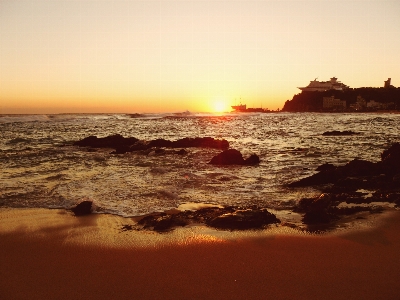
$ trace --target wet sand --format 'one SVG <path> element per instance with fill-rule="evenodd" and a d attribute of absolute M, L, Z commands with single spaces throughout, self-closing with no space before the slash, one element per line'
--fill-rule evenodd
<path fill-rule="evenodd" d="M 359 229 L 346 233 L 317 236 L 280 228 L 260 233 L 230 233 L 214 231 L 204 227 L 195 227 L 177 230 L 173 233 L 163 234 L 149 232 L 121 231 L 122 225 L 132 224 L 131 220 L 109 215 L 94 215 L 77 218 L 61 210 L 29 209 L 0 209 L 0 299 L 231 299 L 400 299 L 400 212 L 387 213 L 376 221 L 373 228 Z"/>

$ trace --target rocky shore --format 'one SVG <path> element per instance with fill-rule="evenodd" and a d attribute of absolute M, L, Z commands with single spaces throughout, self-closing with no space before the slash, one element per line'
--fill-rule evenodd
<path fill-rule="evenodd" d="M 308 224 L 323 223 L 328 223 L 340 219 L 341 215 L 353 214 L 362 211 L 366 211 L 375 212 L 379 211 L 379 203 L 391 203 L 396 206 L 400 206 L 400 143 L 395 143 L 381 154 L 381 161 L 375 163 L 363 160 L 355 159 L 343 166 L 337 166 L 330 164 L 323 164 L 317 168 L 318 173 L 291 183 L 290 187 L 312 186 L 320 189 L 323 193 L 320 197 L 314 198 L 304 198 L 299 201 L 299 206 L 295 209 L 299 212 L 304 213 L 303 222 Z"/>
<path fill-rule="evenodd" d="M 292 211 L 301 215 L 303 224 L 308 225 L 333 225 L 344 216 L 355 215 L 361 212 L 380 213 L 385 205 L 400 206 L 400 143 L 395 143 L 381 154 L 381 160 L 377 162 L 355 159 L 341 167 L 326 163 L 316 168 L 317 174 L 290 183 L 288 187 L 293 189 L 301 187 L 311 186 L 321 191 L 321 195 L 314 198 L 301 198 Z M 261 229 L 273 224 L 282 223 L 279 219 L 265 208 L 253 206 L 249 207 L 238 207 L 230 206 L 205 208 L 194 211 L 179 211 L 155 213 L 138 218 L 136 226 L 123 226 L 120 230 L 151 230 L 159 232 L 171 231 L 175 228 L 195 224 L 201 224 L 218 229 L 231 230 Z M 159 153 L 165 153 L 167 148 L 183 148 L 175 154 L 186 154 L 185 147 L 206 147 L 224 150 L 219 154 L 214 156 L 209 163 L 215 165 L 256 165 L 260 162 L 259 157 L 255 154 L 246 159 L 243 158 L 241 153 L 234 149 L 229 149 L 229 143 L 225 140 L 218 140 L 211 138 L 186 138 L 175 141 L 160 139 L 149 141 L 141 141 L 135 138 L 125 138 L 119 135 L 115 135 L 104 138 L 88 137 L 73 144 L 77 146 L 95 148 L 114 148 L 117 154 L 135 151 L 140 151 L 152 149 Z M 92 201 L 84 201 L 70 209 L 78 216 L 92 213 Z M 356 133 L 349 131 L 338 132 L 334 131 L 324 135 L 351 135 Z"/>

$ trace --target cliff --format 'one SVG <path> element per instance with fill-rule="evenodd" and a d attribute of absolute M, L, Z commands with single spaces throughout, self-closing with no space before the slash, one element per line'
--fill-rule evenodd
<path fill-rule="evenodd" d="M 351 110 L 350 106 L 356 103 L 358 95 L 360 96 L 368 102 L 372 100 L 385 104 L 386 109 L 400 110 L 400 88 L 380 88 L 362 87 L 364 88 L 347 89 L 343 91 L 335 90 L 330 90 L 322 92 L 315 91 L 309 92 L 304 91 L 298 94 L 294 95 L 292 99 L 286 101 L 282 110 L 288 112 L 316 112 L 323 111 L 323 97 L 329 97 L 333 96 L 338 99 L 342 100 L 346 100 L 347 109 Z"/>

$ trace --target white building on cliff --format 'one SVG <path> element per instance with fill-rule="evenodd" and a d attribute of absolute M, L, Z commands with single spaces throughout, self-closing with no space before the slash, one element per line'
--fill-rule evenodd
<path fill-rule="evenodd" d="M 338 82 L 336 77 L 332 77 L 329 81 L 317 81 L 317 78 L 312 81 L 310 81 L 310 84 L 306 87 L 298 87 L 300 90 L 305 91 L 319 91 L 323 92 L 324 91 L 333 89 L 336 90 L 343 90 L 350 87 L 347 86 L 339 81 Z"/>

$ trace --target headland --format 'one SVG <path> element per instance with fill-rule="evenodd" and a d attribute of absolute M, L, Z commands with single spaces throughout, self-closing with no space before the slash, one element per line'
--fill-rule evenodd
<path fill-rule="evenodd" d="M 325 81 L 321 82 L 316 80 L 310 82 L 309 86 L 299 88 L 302 92 L 293 96 L 291 100 L 286 101 L 282 110 L 284 112 L 377 112 L 382 111 L 389 112 L 396 112 L 400 111 L 400 88 L 391 85 L 391 78 L 385 81 L 383 87 L 370 87 L 352 88 L 338 81 L 334 76 L 330 81 Z"/>

